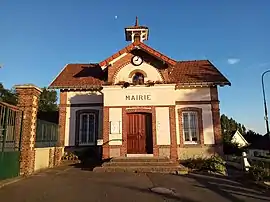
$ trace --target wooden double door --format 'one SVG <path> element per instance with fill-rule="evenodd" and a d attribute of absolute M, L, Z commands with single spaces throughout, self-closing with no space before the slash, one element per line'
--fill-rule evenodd
<path fill-rule="evenodd" d="M 130 154 L 152 154 L 153 152 L 153 147 L 152 126 L 152 118 L 151 114 L 143 113 L 130 113 L 132 114 L 128 114 L 128 118 L 127 123 L 128 123 L 127 132 L 127 153 Z"/>

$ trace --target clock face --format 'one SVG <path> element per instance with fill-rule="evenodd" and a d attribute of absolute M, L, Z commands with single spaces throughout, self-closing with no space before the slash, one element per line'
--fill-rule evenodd
<path fill-rule="evenodd" d="M 143 59 L 139 56 L 134 56 L 132 59 L 132 63 L 137 66 L 141 65 L 143 63 Z"/>

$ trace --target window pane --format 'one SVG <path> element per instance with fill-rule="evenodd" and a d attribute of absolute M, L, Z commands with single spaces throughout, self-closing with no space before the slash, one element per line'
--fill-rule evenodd
<path fill-rule="evenodd" d="M 197 131 L 196 130 L 193 130 L 191 131 L 192 141 L 198 141 Z"/>
<path fill-rule="evenodd" d="M 92 143 L 93 143 L 95 138 L 94 139 L 95 135 L 95 115 L 93 114 L 89 114 L 89 142 Z"/>
<path fill-rule="evenodd" d="M 199 137 L 198 134 L 198 121 L 197 112 L 191 111 L 189 112 L 184 112 L 182 116 L 183 116 L 183 132 L 185 141 L 188 141 L 197 142 Z"/>
<path fill-rule="evenodd" d="M 188 131 L 184 131 L 185 142 L 186 141 L 191 141 L 190 138 L 189 131 L 187 130 Z"/>
<path fill-rule="evenodd" d="M 188 118 L 188 113 L 183 113 L 183 128 L 184 130 L 188 130 L 189 128 L 189 124 L 188 121 L 189 123 Z"/>
<path fill-rule="evenodd" d="M 197 114 L 193 113 L 188 114 L 190 115 L 190 128 L 192 129 L 196 129 L 196 115 Z"/>
<path fill-rule="evenodd" d="M 81 120 L 81 132 L 80 130 L 81 134 L 81 141 L 79 142 L 83 143 L 86 143 L 87 141 L 87 114 L 83 114 Z"/>

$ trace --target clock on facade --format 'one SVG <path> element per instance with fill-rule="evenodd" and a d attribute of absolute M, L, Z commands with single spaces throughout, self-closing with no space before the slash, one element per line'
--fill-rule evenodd
<path fill-rule="evenodd" d="M 143 59 L 139 56 L 134 56 L 132 59 L 132 61 L 133 65 L 138 66 L 142 64 L 143 63 Z"/>

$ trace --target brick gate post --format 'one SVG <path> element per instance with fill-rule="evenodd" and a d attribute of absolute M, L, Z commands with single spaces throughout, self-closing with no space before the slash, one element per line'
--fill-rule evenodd
<path fill-rule="evenodd" d="M 20 170 L 20 174 L 23 175 L 27 175 L 31 174 L 34 170 L 35 162 L 35 148 L 36 130 L 37 116 L 39 96 L 42 91 L 37 87 L 33 85 L 29 84 L 30 85 L 16 85 L 15 87 L 18 94 L 18 106 L 23 112 L 23 125 L 21 137 L 21 147 Z"/>

